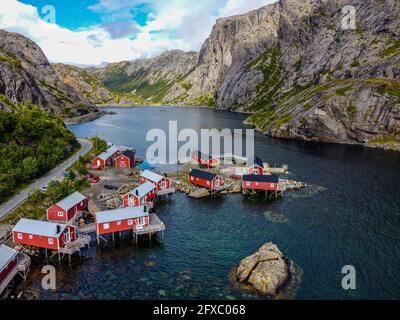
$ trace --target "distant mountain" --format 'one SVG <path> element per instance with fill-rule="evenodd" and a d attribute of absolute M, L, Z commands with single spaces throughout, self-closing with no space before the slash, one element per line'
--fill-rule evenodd
<path fill-rule="evenodd" d="M 173 50 L 164 53 L 157 57 L 150 59 L 138 60 L 127 62 L 113 63 L 101 68 L 88 70 L 93 75 L 103 83 L 108 88 L 123 93 L 136 93 L 145 99 L 150 103 L 162 103 L 169 102 L 172 100 L 168 97 L 173 91 L 176 84 L 189 88 L 189 84 L 184 83 L 182 80 L 188 76 L 194 69 L 197 63 L 198 57 L 197 53 L 193 52 L 185 52 L 178 50 Z"/>
<path fill-rule="evenodd" d="M 118 105 L 128 105 L 143 104 L 144 102 L 142 98 L 135 94 L 127 93 L 119 93 L 108 89 L 93 75 L 91 73 L 84 69 L 69 65 L 63 64 L 53 64 L 52 66 L 59 79 L 65 84 L 71 87 L 85 97 L 89 101 L 97 105 L 99 104 Z"/>
<path fill-rule="evenodd" d="M 75 117 L 97 112 L 97 107 L 70 86 L 67 85 L 60 79 L 42 51 L 34 42 L 19 34 L 0 30 L 0 93 L 7 97 L 11 102 L 25 102 L 34 104 L 52 113 L 66 117 Z M 10 107 L 4 101 L 0 101 L 0 109 L 10 111 Z"/>
<path fill-rule="evenodd" d="M 400 4 L 398 0 L 345 0 L 282 0 L 245 14 L 219 19 L 198 54 L 173 51 L 152 59 L 113 64 L 91 72 L 108 87 L 123 92 L 136 92 L 151 102 L 168 104 L 207 105 L 230 110 L 254 113 L 246 121 L 268 135 L 277 137 L 319 141 L 375 145 L 379 147 L 397 148 L 400 144 Z M 350 4 L 356 8 L 356 29 L 342 29 L 341 24 L 343 17 L 342 8 Z"/>

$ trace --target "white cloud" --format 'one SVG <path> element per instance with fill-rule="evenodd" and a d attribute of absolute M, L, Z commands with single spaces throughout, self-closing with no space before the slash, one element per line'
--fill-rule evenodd
<path fill-rule="evenodd" d="M 114 29 L 108 24 L 74 31 L 43 21 L 35 7 L 21 3 L 16 0 L 1 0 L 0 28 L 10 31 L 18 32 L 35 41 L 42 49 L 50 61 L 69 63 L 79 65 L 98 65 L 104 63 L 154 56 L 166 50 L 176 49 L 187 50 L 199 50 L 201 45 L 210 32 L 215 21 L 218 17 L 247 12 L 274 1 L 270 0 L 205 0 L 201 1 L 185 0 L 171 0 L 167 1 L 151 0 L 100 0 L 89 8 L 92 10 L 103 15 L 122 14 L 129 16 L 128 12 L 134 5 L 145 4 L 151 8 L 151 18 L 145 26 L 135 28 L 136 38 L 131 40 L 126 33 L 116 37 L 115 33 L 123 33 L 121 29 Z"/>

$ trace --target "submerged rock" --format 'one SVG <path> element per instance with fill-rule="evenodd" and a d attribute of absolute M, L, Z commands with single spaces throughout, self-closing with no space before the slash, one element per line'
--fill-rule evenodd
<path fill-rule="evenodd" d="M 238 267 L 234 270 L 232 275 L 233 280 L 245 288 L 250 289 L 254 289 L 259 292 L 268 296 L 276 298 L 288 297 L 294 291 L 297 273 L 298 269 L 291 260 L 286 257 L 278 248 L 274 243 L 268 242 L 261 247 L 257 252 L 247 257 L 240 262 Z"/>

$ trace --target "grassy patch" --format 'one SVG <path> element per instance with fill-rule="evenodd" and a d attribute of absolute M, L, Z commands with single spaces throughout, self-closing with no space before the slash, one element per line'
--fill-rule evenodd
<path fill-rule="evenodd" d="M 336 90 L 336 93 L 337 95 L 346 96 L 346 92 L 347 92 L 353 89 L 352 86 L 345 86 L 347 87 L 340 88 Z"/>
<path fill-rule="evenodd" d="M 379 54 L 381 58 L 390 58 L 400 53 L 400 40 L 397 40 L 395 43 L 389 46 L 380 52 Z"/>
<path fill-rule="evenodd" d="M 354 117 L 356 115 L 357 111 L 356 107 L 353 105 L 351 101 L 350 100 L 349 105 L 346 110 L 347 115 L 350 117 Z"/>
<path fill-rule="evenodd" d="M 289 114 L 279 119 L 275 122 L 277 126 L 281 126 L 285 124 L 293 119 L 292 115 Z"/>

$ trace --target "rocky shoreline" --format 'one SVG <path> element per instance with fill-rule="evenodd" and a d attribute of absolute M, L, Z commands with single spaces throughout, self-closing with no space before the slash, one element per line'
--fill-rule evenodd
<path fill-rule="evenodd" d="M 115 112 L 103 111 L 98 111 L 100 112 L 91 113 L 81 116 L 72 118 L 68 118 L 64 119 L 64 124 L 67 125 L 74 125 L 82 123 L 87 122 L 93 121 L 105 115 L 111 115 L 116 114 Z"/>
<path fill-rule="evenodd" d="M 231 281 L 238 285 L 241 289 L 248 290 L 253 290 L 272 298 L 277 299 L 289 299 L 293 296 L 300 281 L 301 275 L 301 269 L 291 260 L 283 254 L 275 244 L 268 242 L 261 247 L 258 251 L 242 260 L 236 268 L 231 272 L 230 277 Z"/>

